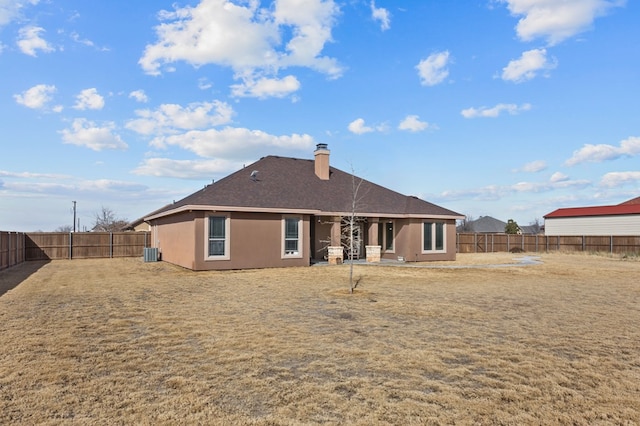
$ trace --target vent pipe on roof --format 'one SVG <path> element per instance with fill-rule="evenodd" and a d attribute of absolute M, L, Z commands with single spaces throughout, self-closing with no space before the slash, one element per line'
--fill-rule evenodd
<path fill-rule="evenodd" d="M 315 173 L 320 179 L 325 180 L 329 180 L 329 172 L 330 166 L 329 162 L 330 152 L 325 143 L 320 143 L 316 145 L 316 149 L 314 152 L 315 162 Z"/>

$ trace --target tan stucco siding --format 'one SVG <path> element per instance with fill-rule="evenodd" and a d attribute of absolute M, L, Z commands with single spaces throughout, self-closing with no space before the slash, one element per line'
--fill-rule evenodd
<path fill-rule="evenodd" d="M 226 214 L 229 218 L 229 255 L 227 260 L 210 260 L 206 258 L 207 237 L 206 232 L 206 214 L 196 220 L 196 233 L 194 270 L 217 270 L 261 268 L 295 266 L 308 266 L 310 254 L 310 237 L 309 216 L 299 216 L 302 220 L 302 237 L 300 242 L 301 254 L 296 257 L 283 258 L 283 226 L 282 222 L 285 215 L 277 214 L 232 212 Z"/>
<path fill-rule="evenodd" d="M 382 252 L 382 259 L 396 260 L 400 257 L 412 262 L 454 260 L 456 257 L 456 235 L 455 220 L 445 220 L 445 248 L 444 252 L 437 252 L 427 253 L 423 252 L 423 223 L 427 220 L 423 219 L 403 219 L 394 221 L 395 233 L 394 252 Z"/>
<path fill-rule="evenodd" d="M 333 218 L 322 216 L 312 216 L 313 221 L 310 225 L 315 227 L 314 240 L 312 246 L 311 258 L 318 260 L 326 260 L 326 256 L 328 255 L 328 246 L 332 245 L 331 242 L 331 236 L 333 225 Z"/>
<path fill-rule="evenodd" d="M 183 213 L 185 214 L 172 216 L 155 220 L 152 227 L 152 246 L 158 248 L 161 255 L 162 260 L 187 268 L 193 268 L 193 260 L 195 255 L 194 232 L 196 213 Z"/>

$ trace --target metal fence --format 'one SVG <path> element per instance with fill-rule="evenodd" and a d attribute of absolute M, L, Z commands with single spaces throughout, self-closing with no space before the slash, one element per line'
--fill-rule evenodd
<path fill-rule="evenodd" d="M 150 236 L 148 232 L 99 232 L 65 233 L 56 232 L 42 233 L 0 232 L 0 270 L 16 265 L 25 261 L 40 260 L 129 257 L 142 256 L 144 249 L 150 245 Z"/>
<path fill-rule="evenodd" d="M 620 254 L 640 253 L 640 236 L 557 236 L 535 235 L 495 234 L 472 233 L 458 233 L 456 239 L 457 253 L 520 252 L 539 252 L 562 251 L 585 252 L 600 252 Z"/>

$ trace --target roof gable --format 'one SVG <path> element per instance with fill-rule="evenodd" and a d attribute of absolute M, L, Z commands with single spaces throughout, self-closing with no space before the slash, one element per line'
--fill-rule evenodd
<path fill-rule="evenodd" d="M 637 197 L 630 200 L 624 202 L 619 205 L 627 205 L 640 204 L 640 197 Z"/>
<path fill-rule="evenodd" d="M 354 187 L 358 185 L 356 201 L 357 214 L 437 216 L 456 218 L 463 218 L 460 214 L 417 198 L 401 194 L 332 167 L 329 180 L 322 180 L 315 175 L 314 161 L 310 160 L 273 156 L 268 156 L 184 198 L 162 210 L 159 215 L 163 215 L 187 206 L 208 206 L 270 210 L 310 210 L 325 213 L 346 213 L 352 210 Z"/>

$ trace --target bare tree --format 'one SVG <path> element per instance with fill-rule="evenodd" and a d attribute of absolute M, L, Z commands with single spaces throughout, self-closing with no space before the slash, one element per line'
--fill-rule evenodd
<path fill-rule="evenodd" d="M 536 217 L 534 220 L 529 223 L 530 228 L 533 233 L 538 234 L 540 233 L 542 228 L 541 224 L 540 219 Z"/>
<path fill-rule="evenodd" d="M 91 231 L 100 232 L 116 232 L 122 230 L 129 222 L 125 219 L 117 219 L 115 213 L 109 207 L 102 206 L 100 212 L 95 214 L 95 219 L 94 226 Z"/>
<path fill-rule="evenodd" d="M 365 220 L 357 215 L 357 210 L 360 206 L 363 196 L 360 192 L 363 179 L 356 177 L 352 166 L 351 175 L 352 179 L 351 198 L 351 210 L 349 216 L 343 217 L 344 229 L 349 230 L 346 234 L 342 232 L 342 244 L 348 246 L 348 255 L 350 267 L 349 270 L 349 279 L 350 293 L 353 293 L 357 285 L 357 281 L 354 285 L 353 273 L 354 259 L 359 257 L 360 249 L 362 244 L 361 223 Z M 358 250 L 356 254 L 356 246 Z"/>
<path fill-rule="evenodd" d="M 469 215 L 465 215 L 465 218 L 461 220 L 458 222 L 457 231 L 460 232 L 471 232 L 473 231 L 472 222 L 475 220 L 473 216 Z"/>
<path fill-rule="evenodd" d="M 63 225 L 56 228 L 54 232 L 71 232 L 73 231 L 73 227 L 70 225 Z"/>

